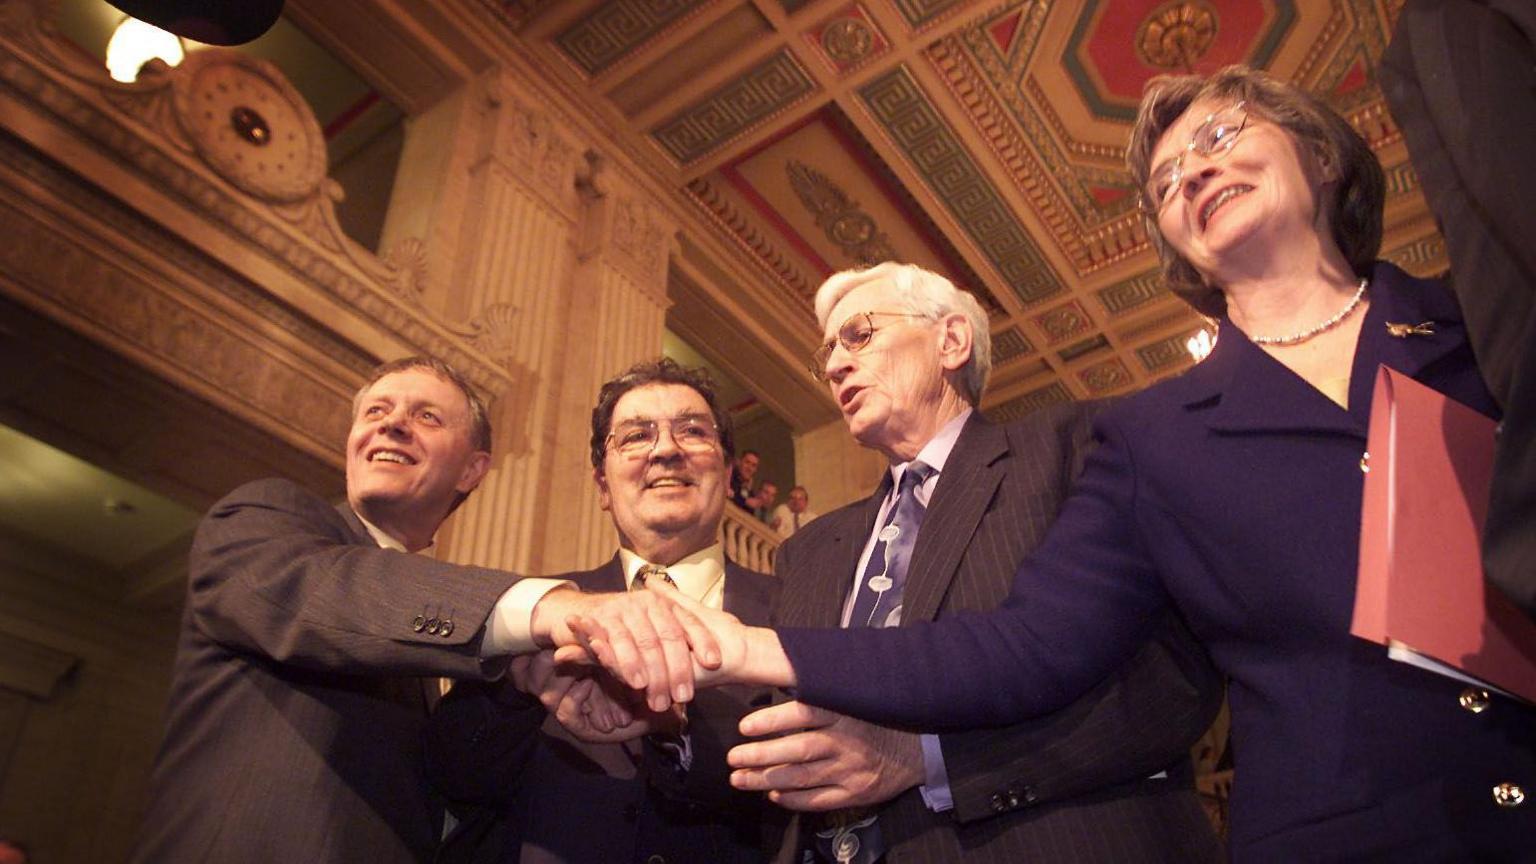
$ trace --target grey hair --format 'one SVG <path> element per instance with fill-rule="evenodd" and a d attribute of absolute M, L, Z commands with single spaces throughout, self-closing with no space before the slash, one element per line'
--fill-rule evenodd
<path fill-rule="evenodd" d="M 868 268 L 841 271 L 828 278 L 817 291 L 814 305 L 819 327 L 825 332 L 830 314 L 840 300 L 856 288 L 870 283 L 886 280 L 894 287 L 900 302 L 913 313 L 934 321 L 954 312 L 963 315 L 972 327 L 971 357 L 960 371 L 963 395 L 973 406 L 979 403 L 991 370 L 989 317 L 974 296 L 958 288 L 948 279 L 916 265 L 888 261 Z"/>

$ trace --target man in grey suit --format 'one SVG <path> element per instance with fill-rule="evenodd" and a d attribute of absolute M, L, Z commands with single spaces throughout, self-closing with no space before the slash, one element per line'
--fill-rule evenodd
<path fill-rule="evenodd" d="M 490 677 L 505 671 L 507 655 L 569 640 L 568 615 L 592 616 L 646 659 L 649 674 L 627 680 L 645 685 L 656 708 L 665 709 L 676 686 L 689 691 L 688 641 L 712 644 L 685 615 L 679 619 L 653 597 L 625 594 L 585 595 L 556 580 L 519 579 L 507 572 L 442 563 L 423 555 L 441 522 L 479 483 L 489 466 L 491 433 L 484 406 L 457 372 L 435 359 L 409 358 L 380 366 L 356 396 L 346 451 L 348 502 L 339 508 L 287 480 L 262 480 L 240 487 L 214 506 L 199 527 L 191 550 L 189 582 L 164 741 L 151 779 L 151 798 L 132 860 L 149 864 L 268 862 L 425 862 L 441 836 L 442 814 L 425 776 L 419 742 L 436 682 L 418 676 Z"/>
<path fill-rule="evenodd" d="M 429 775 L 464 817 L 464 828 L 448 838 L 438 861 L 540 864 L 600 862 L 764 862 L 769 833 L 783 814 L 763 799 L 730 788 L 724 752 L 741 739 L 735 725 L 753 706 L 769 704 L 771 690 L 735 685 L 701 692 L 679 716 L 651 716 L 617 730 L 596 729 L 583 711 L 595 679 L 570 677 L 545 654 L 516 660 L 508 681 L 456 683 L 429 722 L 426 746 Z M 603 385 L 592 417 L 590 456 L 602 506 L 611 514 L 619 539 L 619 551 L 602 567 L 563 576 L 589 591 L 672 590 L 750 623 L 765 624 L 779 581 L 726 561 L 720 538 L 733 440 L 730 416 L 718 402 L 708 375 L 664 359 L 638 365 Z"/>
<path fill-rule="evenodd" d="M 1180 862 L 1219 861 L 1222 852 L 1192 788 L 1189 751 L 1220 707 L 1222 682 L 1180 622 L 1170 620 L 1132 662 L 1057 715 L 1007 728 L 935 734 L 882 727 L 795 702 L 773 706 L 747 718 L 742 731 L 783 737 L 742 745 L 730 753 L 737 788 L 768 791 L 774 802 L 804 812 L 784 851 L 798 861 Z M 815 308 L 826 338 L 813 367 L 827 380 L 855 439 L 889 458 L 891 468 L 873 496 L 812 521 L 780 548 L 775 569 L 784 582 L 773 618 L 779 626 L 897 626 L 965 611 L 991 609 L 1007 595 L 1014 570 L 1045 534 L 1088 447 L 1091 408 L 1077 404 L 1044 410 L 1007 426 L 990 425 L 976 410 L 990 368 L 988 320 L 976 300 L 941 277 L 914 266 L 890 263 L 835 275 L 818 290 Z"/>

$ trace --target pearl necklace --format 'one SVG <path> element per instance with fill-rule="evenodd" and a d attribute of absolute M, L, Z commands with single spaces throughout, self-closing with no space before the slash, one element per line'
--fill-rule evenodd
<path fill-rule="evenodd" d="M 1352 314 L 1362 301 L 1368 282 L 1368 278 L 1362 278 L 1354 295 L 1347 305 L 1335 315 L 1306 330 L 1283 336 L 1251 336 L 1250 341 L 1258 345 L 1287 346 L 1298 344 L 1330 330 L 1338 325 Z"/>

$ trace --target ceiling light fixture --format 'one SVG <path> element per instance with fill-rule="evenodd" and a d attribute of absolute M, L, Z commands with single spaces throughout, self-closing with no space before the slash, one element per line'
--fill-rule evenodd
<path fill-rule="evenodd" d="M 143 66 L 151 60 L 158 59 L 173 67 L 181 63 L 186 55 L 181 39 L 173 34 L 133 17 L 127 17 L 115 29 L 106 49 L 106 66 L 112 79 L 124 83 L 131 83 L 136 81 Z"/>

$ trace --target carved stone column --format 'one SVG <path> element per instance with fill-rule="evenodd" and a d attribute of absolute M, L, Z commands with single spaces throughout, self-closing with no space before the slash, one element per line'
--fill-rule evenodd
<path fill-rule="evenodd" d="M 604 169 L 601 157 L 577 138 L 544 96 L 523 91 L 526 85 L 497 74 L 439 105 L 412 127 L 405 155 L 420 154 L 421 162 L 403 168 L 385 240 L 426 237 L 431 264 L 423 301 L 446 315 L 472 317 L 485 308 L 507 310 L 496 358 L 518 372 L 515 385 L 494 404 L 495 459 L 481 488 L 439 534 L 438 554 L 451 560 L 542 574 L 592 565 L 613 552 L 615 536 L 597 505 L 588 452 L 590 411 L 601 381 L 636 361 L 658 354 L 666 305 L 666 270 L 676 228 L 643 201 L 637 185 Z"/>
<path fill-rule="evenodd" d="M 578 260 L 572 288 L 573 311 L 565 334 L 563 408 L 555 446 L 555 463 L 560 474 L 550 488 L 557 491 L 548 502 L 551 528 L 544 539 L 544 563 L 549 570 L 594 566 L 611 555 L 618 541 L 610 519 L 599 507 L 597 489 L 591 478 L 590 415 L 602 383 L 635 363 L 657 357 L 660 353 L 667 299 L 667 272 L 671 255 L 675 252 L 677 227 L 659 209 L 647 203 L 639 186 L 617 172 L 591 151 L 581 185 L 586 201 Z M 579 476 L 581 483 L 566 482 Z"/>
<path fill-rule="evenodd" d="M 876 451 L 861 447 L 853 438 L 842 420 L 837 420 L 796 435 L 794 441 L 797 485 L 805 486 L 810 496 L 811 508 L 818 513 L 825 513 L 871 494 L 880 481 L 880 475 L 888 466 L 886 459 Z"/>

